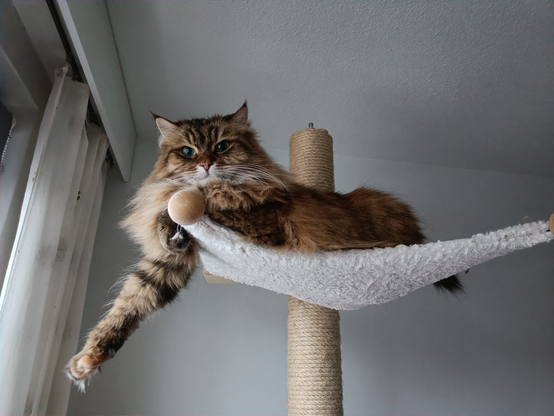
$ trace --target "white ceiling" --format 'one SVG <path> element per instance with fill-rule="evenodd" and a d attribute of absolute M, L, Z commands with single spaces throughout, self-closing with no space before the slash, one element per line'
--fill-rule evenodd
<path fill-rule="evenodd" d="M 439 1 L 235 1 L 108 1 L 108 8 L 135 123 L 141 141 L 155 134 L 150 110 L 172 119 L 232 112 L 248 99 L 254 125 L 260 132 L 264 146 L 288 150 L 288 136 L 311 122 L 330 131 L 334 137 L 336 154 L 424 164 L 499 171 L 554 177 L 554 2 L 541 0 Z"/>

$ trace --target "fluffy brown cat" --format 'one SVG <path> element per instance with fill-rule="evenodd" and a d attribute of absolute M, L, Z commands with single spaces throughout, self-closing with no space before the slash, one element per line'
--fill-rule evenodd
<path fill-rule="evenodd" d="M 198 261 L 196 242 L 171 221 L 167 213 L 168 200 L 177 190 L 193 186 L 199 188 L 206 196 L 206 212 L 212 219 L 242 235 L 246 241 L 283 250 L 293 250 L 310 253 L 320 250 L 385 247 L 423 243 L 424 238 L 417 219 L 408 205 L 388 194 L 367 188 L 357 189 L 347 194 L 317 191 L 296 183 L 290 175 L 273 161 L 261 147 L 248 119 L 248 110 L 245 103 L 237 112 L 231 115 L 171 122 L 155 115 L 160 134 L 160 154 L 154 169 L 131 202 L 131 212 L 122 225 L 142 249 L 143 257 L 136 270 L 125 278 L 121 291 L 107 314 L 91 332 L 81 352 L 72 358 L 66 369 L 69 376 L 80 385 L 119 350 L 126 340 L 145 318 L 174 299 L 195 269 Z M 439 288 L 451 291 L 462 290 L 459 281 L 453 277 L 440 282 Z"/>

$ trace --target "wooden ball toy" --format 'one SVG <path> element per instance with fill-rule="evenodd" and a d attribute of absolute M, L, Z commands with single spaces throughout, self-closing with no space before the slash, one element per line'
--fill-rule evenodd
<path fill-rule="evenodd" d="M 194 224 L 200 220 L 204 213 L 205 209 L 204 197 L 200 191 L 196 190 L 191 190 L 187 191 L 180 191 L 174 194 L 169 201 L 168 206 L 168 213 L 172 220 L 176 223 L 183 226 Z"/>
<path fill-rule="evenodd" d="M 552 214 L 549 220 L 549 229 L 552 234 L 554 234 L 554 214 Z"/>

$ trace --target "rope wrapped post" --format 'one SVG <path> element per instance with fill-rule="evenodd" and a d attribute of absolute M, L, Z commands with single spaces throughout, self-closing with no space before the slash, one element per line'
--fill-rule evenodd
<path fill-rule="evenodd" d="M 343 401 L 339 315 L 338 311 L 307 303 L 290 296 L 288 300 L 288 416 L 308 415 L 329 416 L 343 416 Z M 326 130 L 310 128 L 294 133 L 290 139 L 290 172 L 294 174 L 299 183 L 322 190 L 334 190 L 333 149 L 332 138 Z"/>

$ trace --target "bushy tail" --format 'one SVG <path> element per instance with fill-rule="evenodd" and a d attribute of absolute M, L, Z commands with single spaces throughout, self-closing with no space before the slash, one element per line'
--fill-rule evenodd
<path fill-rule="evenodd" d="M 441 292 L 448 292 L 454 294 L 464 293 L 464 289 L 463 285 L 457 276 L 454 275 L 434 283 L 435 288 Z"/>

